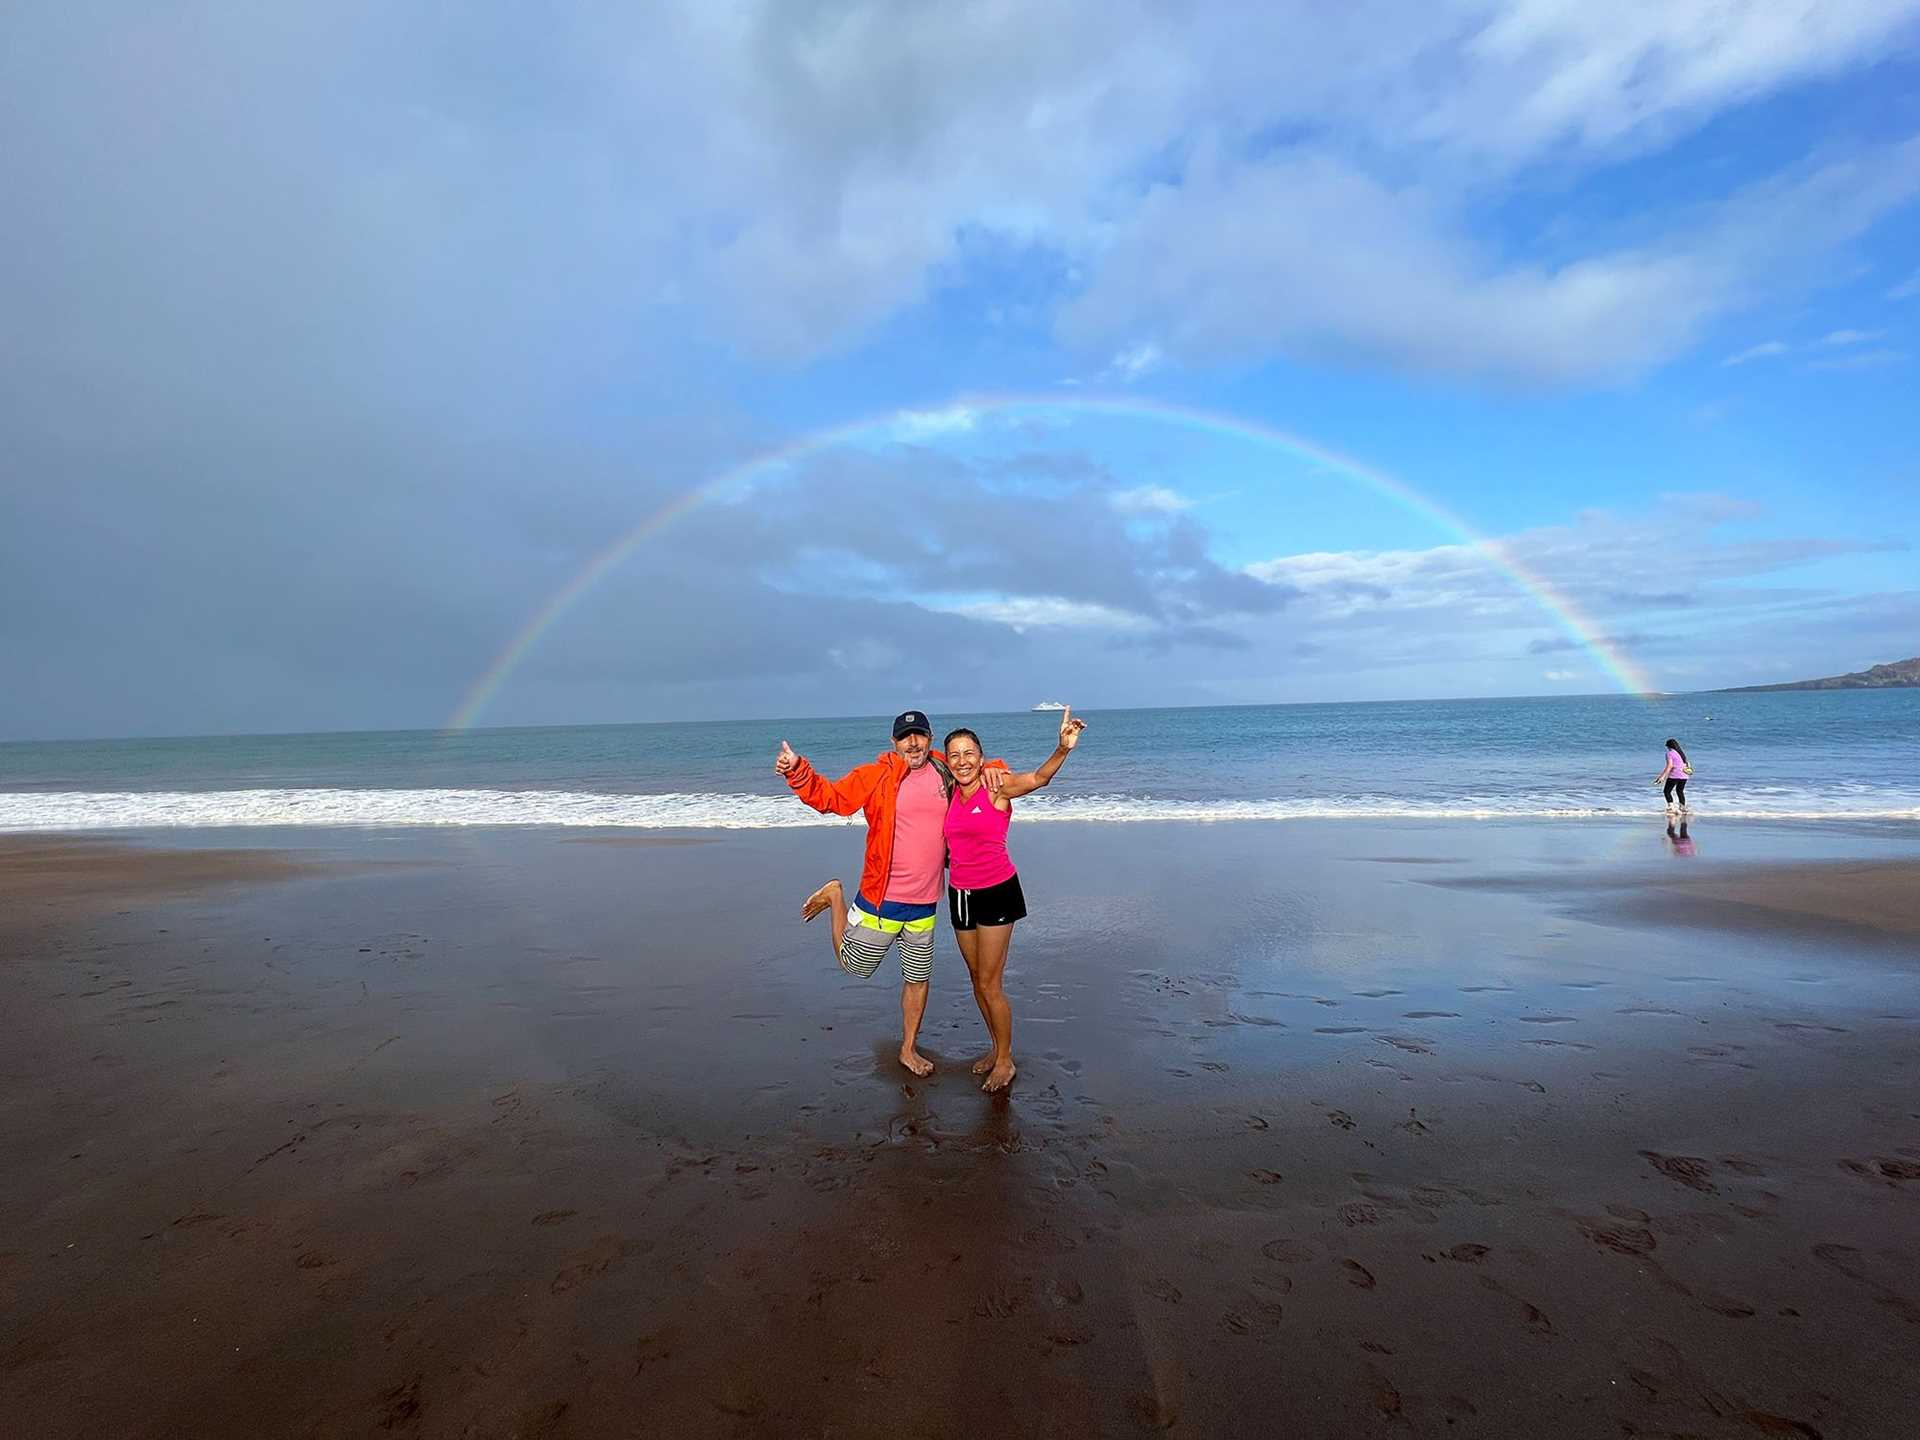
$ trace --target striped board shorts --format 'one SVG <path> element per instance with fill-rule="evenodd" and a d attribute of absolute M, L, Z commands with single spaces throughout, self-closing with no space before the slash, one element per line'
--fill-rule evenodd
<path fill-rule="evenodd" d="M 863 979 L 873 976 L 892 945 L 898 942 L 903 979 L 908 983 L 923 984 L 930 980 L 934 943 L 934 931 L 937 903 L 913 904 L 891 901 L 880 903 L 877 913 L 863 896 L 856 896 L 848 909 L 846 930 L 840 947 L 839 962 L 846 972 Z"/>

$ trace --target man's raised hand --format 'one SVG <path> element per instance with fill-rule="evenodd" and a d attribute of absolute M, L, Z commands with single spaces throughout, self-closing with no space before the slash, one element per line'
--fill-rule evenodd
<path fill-rule="evenodd" d="M 791 748 L 787 741 L 782 740 L 779 753 L 774 764 L 775 771 L 784 776 L 790 772 L 799 759 L 797 755 Z"/>
<path fill-rule="evenodd" d="M 1072 718 L 1071 707 L 1066 707 L 1062 713 L 1059 743 L 1061 748 L 1070 751 L 1076 747 L 1081 732 L 1085 729 L 1085 722 Z"/>

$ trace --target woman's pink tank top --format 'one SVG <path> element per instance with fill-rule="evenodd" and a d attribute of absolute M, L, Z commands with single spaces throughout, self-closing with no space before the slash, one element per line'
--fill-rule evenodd
<path fill-rule="evenodd" d="M 983 784 L 965 799 L 956 785 L 945 818 L 950 883 L 958 889 L 975 890 L 1001 884 L 1017 873 L 1006 848 L 1006 838 L 1012 812 L 995 809 L 989 789 Z"/>

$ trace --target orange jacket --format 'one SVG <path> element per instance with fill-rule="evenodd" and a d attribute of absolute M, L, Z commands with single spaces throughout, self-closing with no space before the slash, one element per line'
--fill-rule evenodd
<path fill-rule="evenodd" d="M 869 827 L 858 893 L 876 909 L 884 900 L 893 855 L 896 809 L 899 789 L 908 771 L 907 761 L 894 750 L 879 754 L 874 762 L 856 767 L 836 783 L 819 774 L 802 755 L 786 775 L 787 783 L 801 801 L 818 812 L 845 815 L 863 811 Z M 945 791 L 950 795 L 952 784 L 943 752 L 931 750 L 929 763 L 935 765 Z M 1008 768 L 1004 759 L 989 759 L 982 768 Z"/>

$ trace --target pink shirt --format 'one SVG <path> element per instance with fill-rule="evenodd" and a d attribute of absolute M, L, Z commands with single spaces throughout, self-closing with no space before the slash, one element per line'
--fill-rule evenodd
<path fill-rule="evenodd" d="M 1002 884 L 1016 873 L 1005 844 L 1012 811 L 996 810 L 989 791 L 983 784 L 964 800 L 957 785 L 945 815 L 945 832 L 949 855 L 949 874 L 952 885 L 958 889 L 973 890 Z"/>
<path fill-rule="evenodd" d="M 895 809 L 893 857 L 883 900 L 914 904 L 936 903 L 942 896 L 942 869 L 947 851 L 942 824 L 946 807 L 941 780 L 931 763 L 910 770 L 902 782 Z"/>

